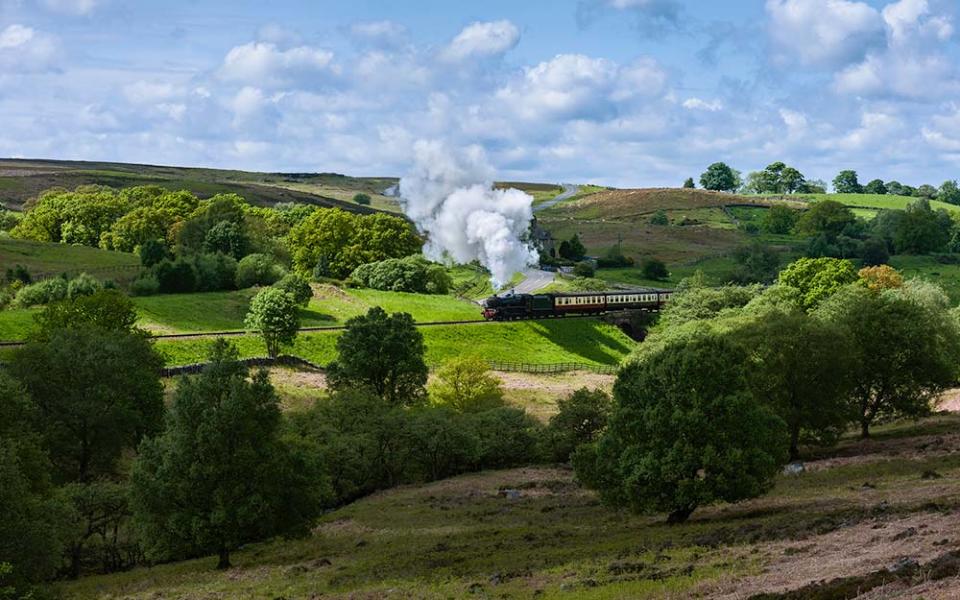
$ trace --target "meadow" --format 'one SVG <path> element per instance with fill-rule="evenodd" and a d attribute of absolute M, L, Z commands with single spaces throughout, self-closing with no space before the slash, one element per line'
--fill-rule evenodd
<path fill-rule="evenodd" d="M 465 355 L 474 355 L 490 361 L 524 362 L 538 364 L 573 362 L 608 365 L 616 365 L 635 348 L 635 342 L 614 326 L 592 319 L 575 318 L 554 320 L 495 323 L 479 322 L 475 324 L 426 326 L 421 328 L 426 348 L 425 361 L 433 368 L 452 358 Z M 322 331 L 318 332 L 302 332 L 287 353 L 298 356 L 320 365 L 326 365 L 336 358 L 335 344 L 340 331 Z M 211 338 L 160 339 L 155 344 L 168 366 L 203 362 L 210 351 Z M 262 340 L 252 334 L 229 338 L 237 345 L 242 357 L 265 356 L 265 350 Z"/>
<path fill-rule="evenodd" d="M 769 495 L 742 503 L 701 508 L 683 525 L 666 525 L 662 515 L 637 515 L 601 506 L 595 494 L 578 486 L 568 466 L 539 466 L 471 474 L 420 486 L 406 486 L 372 495 L 323 516 L 306 538 L 249 544 L 233 555 L 234 568 L 216 572 L 214 556 L 58 584 L 64 598 L 251 597 L 385 597 L 451 598 L 467 596 L 509 598 L 685 598 L 693 596 L 745 597 L 766 592 L 769 598 L 844 598 L 882 583 L 884 592 L 911 597 L 934 597 L 957 576 L 958 565 L 942 558 L 953 546 L 955 512 L 960 503 L 960 463 L 953 438 L 941 445 L 930 443 L 960 425 L 956 415 L 940 415 L 920 422 L 893 423 L 880 428 L 869 443 L 846 438 L 838 447 L 817 452 L 800 476 L 780 476 Z M 923 566 L 917 576 L 875 576 L 905 554 Z M 776 594 L 821 582 L 818 596 L 781 596 Z M 514 499 L 500 490 L 516 490 Z"/>

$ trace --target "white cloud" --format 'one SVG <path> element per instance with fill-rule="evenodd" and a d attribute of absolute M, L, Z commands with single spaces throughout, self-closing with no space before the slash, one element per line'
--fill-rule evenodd
<path fill-rule="evenodd" d="M 180 95 L 180 91 L 173 85 L 169 83 L 162 83 L 146 81 L 142 80 L 123 86 L 123 93 L 127 100 L 134 104 L 151 104 L 163 101 L 171 98 Z"/>
<path fill-rule="evenodd" d="M 445 60 L 452 62 L 459 62 L 475 58 L 483 58 L 500 55 L 515 47 L 520 38 L 520 31 L 514 24 L 507 20 L 487 22 L 475 22 L 464 28 L 441 52 L 441 57 Z"/>
<path fill-rule="evenodd" d="M 864 111 L 861 117 L 860 126 L 837 138 L 821 141 L 821 147 L 834 148 L 849 151 L 856 151 L 875 150 L 882 147 L 892 139 L 901 137 L 904 127 L 904 123 L 897 115 L 878 111 Z"/>
<path fill-rule="evenodd" d="M 642 57 L 623 67 L 620 71 L 617 86 L 613 96 L 614 100 L 623 100 L 633 97 L 651 97 L 660 95 L 664 91 L 669 77 L 656 60 L 650 57 Z"/>
<path fill-rule="evenodd" d="M 274 43 L 260 42 L 251 42 L 231 49 L 227 54 L 219 71 L 220 78 L 226 81 L 258 86 L 272 87 L 289 85 L 298 82 L 304 84 L 314 84 L 339 70 L 333 63 L 334 54 L 330 51 L 307 46 L 301 46 L 282 51 Z"/>
<path fill-rule="evenodd" d="M 9 73 L 23 73 L 47 71 L 55 68 L 59 53 L 59 44 L 57 38 L 21 24 L 12 24 L 0 31 L 0 68 Z"/>
<path fill-rule="evenodd" d="M 610 112 L 612 105 L 607 92 L 616 81 L 618 69 L 615 63 L 606 59 L 567 54 L 557 56 L 536 66 L 526 68 L 523 78 L 498 90 L 497 97 L 516 113 L 525 119 L 561 119 L 594 118 Z"/>
<path fill-rule="evenodd" d="M 928 0 L 900 0 L 884 7 L 882 14 L 890 33 L 891 39 L 894 44 L 910 44 L 918 38 L 932 38 L 942 41 L 950 38 L 953 33 L 953 28 L 950 18 L 944 15 L 931 15 Z"/>
<path fill-rule="evenodd" d="M 683 107 L 689 110 L 702 110 L 712 112 L 716 112 L 723 109 L 723 104 L 718 100 L 706 101 L 697 97 L 693 97 L 686 100 L 682 104 Z"/>
<path fill-rule="evenodd" d="M 870 48 L 882 44 L 884 37 L 883 19 L 876 10 L 864 2 L 845 0 L 766 0 L 766 10 L 769 18 L 768 31 L 774 44 L 780 52 L 778 58 L 785 60 L 795 60 L 806 65 L 832 66 L 845 64 L 863 57 Z"/>

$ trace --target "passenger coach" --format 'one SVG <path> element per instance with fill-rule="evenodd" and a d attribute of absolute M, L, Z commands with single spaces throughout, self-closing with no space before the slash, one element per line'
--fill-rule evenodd
<path fill-rule="evenodd" d="M 558 317 L 569 315 L 581 315 L 598 314 L 619 310 L 636 310 L 659 311 L 673 293 L 667 290 L 645 289 L 628 291 L 551 294 L 506 294 L 502 296 L 492 296 L 483 302 L 482 316 L 488 320 L 507 320 Z"/>

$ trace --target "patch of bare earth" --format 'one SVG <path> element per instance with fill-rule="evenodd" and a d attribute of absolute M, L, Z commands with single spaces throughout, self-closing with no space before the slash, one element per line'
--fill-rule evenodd
<path fill-rule="evenodd" d="M 848 444 L 838 451 L 838 455 L 823 459 L 806 462 L 804 467 L 809 471 L 818 471 L 831 468 L 856 464 L 865 464 L 894 459 L 919 460 L 946 456 L 960 451 L 960 433 L 954 434 L 928 435 L 914 437 L 878 440 L 868 439 Z"/>
<path fill-rule="evenodd" d="M 899 560 L 907 558 L 924 563 L 942 554 L 951 547 L 957 547 L 958 514 L 922 513 L 899 519 L 885 521 L 871 520 L 823 535 L 807 538 L 801 541 L 779 542 L 758 546 L 760 558 L 766 559 L 763 572 L 758 575 L 725 579 L 704 584 L 698 591 L 706 597 L 732 600 L 747 598 L 758 593 L 780 593 L 800 588 L 813 583 L 872 572 L 891 567 Z"/>
<path fill-rule="evenodd" d="M 944 392 L 941 396 L 937 403 L 937 409 L 952 412 L 960 412 L 960 388 L 954 388 Z"/>

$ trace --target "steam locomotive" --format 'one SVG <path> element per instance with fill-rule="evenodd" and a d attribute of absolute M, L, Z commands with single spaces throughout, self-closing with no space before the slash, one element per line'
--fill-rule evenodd
<path fill-rule="evenodd" d="M 542 294 L 507 294 L 500 296 L 495 295 L 483 301 L 482 316 L 487 320 L 511 320 L 561 317 L 567 315 L 585 315 L 598 314 L 618 310 L 636 310 L 659 311 L 672 295 L 672 291 L 651 289 L 624 291 Z"/>

